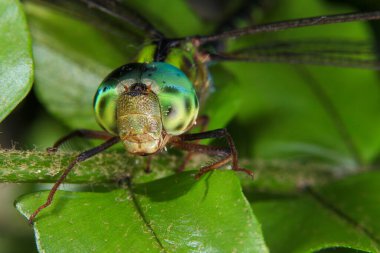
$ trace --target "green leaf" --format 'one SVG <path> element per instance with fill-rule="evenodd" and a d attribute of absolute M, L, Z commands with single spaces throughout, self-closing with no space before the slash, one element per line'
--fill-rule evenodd
<path fill-rule="evenodd" d="M 316 195 L 325 202 L 325 205 L 333 205 L 337 211 L 345 213 L 350 220 L 356 224 L 357 228 L 375 240 L 379 249 L 380 241 L 380 223 L 378 217 L 380 210 L 379 197 L 378 193 L 380 190 L 380 173 L 377 171 L 373 171 L 353 176 L 345 179 L 333 184 L 331 184 L 316 190 Z"/>
<path fill-rule="evenodd" d="M 348 248 L 370 252 L 380 252 L 380 225 L 378 218 L 380 207 L 378 198 L 380 173 L 376 172 L 369 172 L 353 176 L 317 189 L 311 189 L 304 194 L 292 195 L 263 195 L 253 202 L 252 207 L 263 227 L 263 232 L 271 252 L 313 252 L 324 249 L 337 247 Z"/>
<path fill-rule="evenodd" d="M 126 189 L 121 189 L 103 193 L 86 192 L 78 193 L 62 191 L 58 193 L 52 206 L 42 212 L 37 218 L 34 225 L 38 247 L 41 252 L 56 252 L 64 249 L 68 252 L 88 252 L 92 251 L 101 252 L 202 252 L 268 252 L 260 232 L 260 226 L 253 215 L 248 203 L 242 194 L 239 182 L 234 173 L 230 171 L 209 173 L 196 182 L 191 171 L 152 182 L 134 185 Z M 27 218 L 47 197 L 47 192 L 40 192 L 21 197 L 16 203 L 16 207 Z"/>
<path fill-rule="evenodd" d="M 104 77 L 111 69 L 104 67 L 100 74 L 79 63 L 72 60 L 46 46 L 35 43 L 34 48 L 34 53 L 36 56 L 36 94 L 49 111 L 53 115 L 72 128 L 77 129 L 81 128 L 98 129 L 99 127 L 95 120 L 92 106 L 94 93 L 88 91 L 96 91 L 98 85 Z M 57 73 L 54 77 L 49 73 Z M 101 64 L 98 69 L 102 68 Z M 66 71 L 59 71 L 61 69 Z"/>
<path fill-rule="evenodd" d="M 31 48 L 31 40 L 23 10 L 21 4 L 16 0 L 5 0 L 0 2 L 0 32 L 1 36 L 0 45 L 0 60 L 1 64 L 0 77 L 0 102 L 1 106 L 0 111 L 0 122 L 16 107 L 27 94 L 32 86 L 33 78 L 33 66 Z"/>

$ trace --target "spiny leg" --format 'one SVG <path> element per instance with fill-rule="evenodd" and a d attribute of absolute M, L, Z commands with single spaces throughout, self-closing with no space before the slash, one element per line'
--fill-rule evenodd
<path fill-rule="evenodd" d="M 206 129 L 209 122 L 209 117 L 205 115 L 201 115 L 203 116 L 198 117 L 196 121 L 198 123 L 196 124 L 200 126 L 200 132 L 204 132 Z M 189 150 L 189 151 L 185 157 L 183 162 L 180 166 L 177 171 L 180 172 L 182 172 L 183 171 L 190 160 L 193 154 L 192 150 Z M 200 140 L 197 140 L 193 143 L 199 143 Z"/>
<path fill-rule="evenodd" d="M 172 145 L 177 148 L 188 151 L 206 154 L 211 155 L 215 155 L 222 156 L 222 158 L 216 162 L 208 166 L 202 167 L 195 177 L 198 179 L 204 174 L 211 170 L 216 169 L 222 166 L 231 161 L 231 153 L 230 149 L 221 147 L 210 146 L 206 145 L 191 143 L 181 142 L 177 142 Z"/>
<path fill-rule="evenodd" d="M 78 129 L 61 138 L 55 142 L 53 146 L 48 148 L 47 151 L 50 152 L 56 152 L 60 146 L 69 140 L 73 138 L 78 137 L 89 139 L 98 139 L 107 140 L 113 137 L 112 135 L 106 132 L 102 131 L 91 130 L 83 129 Z"/>
<path fill-rule="evenodd" d="M 238 167 L 238 160 L 237 151 L 232 138 L 226 129 L 216 129 L 218 130 L 213 130 L 200 133 L 192 134 L 185 134 L 178 136 L 174 137 L 171 141 L 174 145 L 181 145 L 185 141 L 190 141 L 211 138 L 226 138 L 229 146 L 229 151 L 227 156 L 221 160 L 208 166 L 201 168 L 200 172 L 195 176 L 198 178 L 208 171 L 216 169 L 222 166 L 232 160 L 232 169 L 236 171 L 241 171 L 247 174 L 253 178 L 253 172 L 249 170 L 242 168 Z M 203 152 L 199 148 L 200 146 L 204 146 L 206 145 L 192 144 L 198 146 L 198 150 L 194 149 L 198 152 Z M 207 147 L 211 148 L 210 146 Z M 205 151 L 206 149 L 202 150 Z"/>
<path fill-rule="evenodd" d="M 120 141 L 119 137 L 112 137 L 105 142 L 98 146 L 83 152 L 76 157 L 68 166 L 51 189 L 46 202 L 42 205 L 31 215 L 29 219 L 29 223 L 32 224 L 34 219 L 39 212 L 50 205 L 58 188 L 63 182 L 69 173 L 73 168 L 76 164 L 86 160 L 95 155 L 107 149 L 115 144 Z"/>

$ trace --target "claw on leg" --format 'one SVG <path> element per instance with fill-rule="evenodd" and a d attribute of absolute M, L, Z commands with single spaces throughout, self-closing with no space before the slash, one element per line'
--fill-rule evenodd
<path fill-rule="evenodd" d="M 208 166 L 202 167 L 195 177 L 198 179 L 203 175 L 208 172 L 219 168 L 223 166 L 229 162 L 232 162 L 232 170 L 236 171 L 240 171 L 245 173 L 253 178 L 253 173 L 252 171 L 238 166 L 238 160 L 237 151 L 231 136 L 224 128 L 215 130 L 193 134 L 185 134 L 176 137 L 170 142 L 175 146 L 182 149 L 194 152 L 205 153 L 211 155 L 221 155 L 224 157 L 216 162 Z M 198 144 L 194 143 L 188 143 L 185 141 L 190 141 L 204 139 L 208 138 L 224 138 L 227 140 L 229 148 L 228 149 L 224 148 L 205 145 Z"/>

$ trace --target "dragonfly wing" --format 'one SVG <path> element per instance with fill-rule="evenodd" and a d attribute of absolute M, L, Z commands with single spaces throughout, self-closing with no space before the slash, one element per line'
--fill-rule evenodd
<path fill-rule="evenodd" d="M 51 6 L 59 9 L 93 24 L 106 31 L 112 31 L 118 29 L 120 30 L 120 34 L 124 34 L 124 36 L 128 36 L 128 34 L 132 33 L 136 36 L 144 37 L 148 37 L 152 39 L 161 38 L 163 37 L 162 33 L 143 17 L 120 2 L 115 0 L 32 0 L 32 1 Z"/>
<path fill-rule="evenodd" d="M 380 20 L 380 11 L 374 11 L 372 12 L 356 13 L 352 13 L 333 15 L 328 15 L 306 18 L 296 19 L 276 22 L 263 24 L 259 24 L 237 29 L 211 35 L 197 36 L 190 36 L 185 39 L 190 40 L 196 39 L 200 45 L 209 42 L 216 41 L 224 39 L 235 38 L 243 36 L 256 34 L 260 33 L 264 33 L 280 31 L 296 28 L 311 26 L 323 25 L 348 22 L 359 21 Z"/>
<path fill-rule="evenodd" d="M 136 13 L 135 11 L 131 10 L 121 3 L 121 2 L 113 0 L 79 0 L 82 2 L 87 4 L 90 8 L 93 8 L 112 16 L 125 22 L 135 27 L 136 28 L 148 33 L 150 38 L 163 38 L 163 34 L 156 28 L 147 20 L 142 16 Z"/>
<path fill-rule="evenodd" d="M 283 63 L 296 64 L 323 65 L 327 66 L 348 67 L 374 69 L 380 69 L 380 62 L 378 57 L 377 50 L 373 44 L 362 41 L 345 40 L 317 39 L 311 39 L 307 40 L 287 41 L 278 41 L 244 48 L 231 52 L 226 52 L 208 53 L 212 61 L 234 61 L 257 62 Z"/>

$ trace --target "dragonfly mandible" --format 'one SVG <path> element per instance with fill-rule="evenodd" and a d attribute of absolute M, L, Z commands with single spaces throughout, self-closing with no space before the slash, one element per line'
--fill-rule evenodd
<path fill-rule="evenodd" d="M 221 167 L 231 162 L 233 171 L 241 171 L 252 176 L 252 171 L 239 167 L 237 151 L 232 138 L 225 128 L 206 131 L 207 117 L 198 117 L 199 103 L 203 102 L 210 86 L 210 74 L 207 66 L 209 62 L 232 61 L 268 61 L 300 63 L 379 69 L 380 63 L 375 59 L 364 59 L 356 56 L 357 51 L 341 50 L 338 58 L 333 54 L 338 48 L 331 44 L 319 43 L 328 49 L 317 54 L 306 45 L 318 42 L 303 42 L 299 45 L 284 43 L 274 43 L 269 45 L 250 47 L 231 52 L 220 50 L 210 50 L 205 46 L 209 43 L 255 34 L 272 32 L 309 26 L 324 25 L 345 22 L 375 20 L 380 19 L 380 11 L 364 13 L 355 13 L 305 18 L 251 26 L 207 35 L 196 35 L 177 38 L 170 38 L 166 36 L 143 17 L 134 13 L 120 2 L 108 0 L 80 0 L 82 4 L 91 8 L 93 12 L 111 16 L 147 34 L 150 43 L 142 48 L 133 61 L 116 69 L 106 77 L 100 85 L 94 97 L 94 109 L 97 121 L 105 131 L 77 130 L 58 140 L 49 151 L 55 151 L 65 142 L 74 137 L 79 137 L 105 140 L 102 144 L 79 154 L 68 166 L 50 191 L 47 201 L 29 217 L 30 224 L 39 212 L 50 205 L 58 188 L 76 165 L 109 148 L 118 142 L 122 142 L 129 153 L 150 156 L 158 153 L 168 145 L 177 148 L 191 152 L 200 152 L 222 157 L 210 165 L 201 168 L 196 177 L 200 177 L 207 172 Z M 195 141 L 209 138 L 226 138 L 229 147 L 218 147 L 200 144 Z M 201 127 L 201 133 L 187 133 L 198 123 Z M 53 4 L 65 8 L 68 1 L 54 1 Z M 190 159 L 189 154 L 184 161 Z"/>

